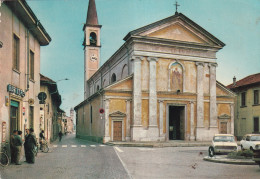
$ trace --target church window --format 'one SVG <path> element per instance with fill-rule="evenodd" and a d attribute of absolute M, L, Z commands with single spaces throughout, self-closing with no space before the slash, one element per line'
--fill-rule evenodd
<path fill-rule="evenodd" d="M 116 81 L 116 77 L 115 73 L 113 73 L 111 79 L 111 83 L 117 82 Z"/>
<path fill-rule="evenodd" d="M 97 86 L 97 90 L 98 92 L 100 88 L 98 84 Z"/>
<path fill-rule="evenodd" d="M 121 79 L 125 78 L 126 76 L 127 78 L 128 72 L 128 68 L 126 67 L 129 67 L 125 64 L 123 67 L 122 72 Z"/>
<path fill-rule="evenodd" d="M 102 85 L 103 89 L 106 85 L 106 79 L 104 79 L 103 82 L 103 87 Z"/>
<path fill-rule="evenodd" d="M 96 46 L 97 44 L 97 38 L 96 33 L 92 32 L 91 31 L 89 39 L 91 47 L 92 46 Z"/>

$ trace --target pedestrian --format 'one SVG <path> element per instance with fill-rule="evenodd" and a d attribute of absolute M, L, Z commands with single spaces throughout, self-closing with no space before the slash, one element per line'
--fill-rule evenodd
<path fill-rule="evenodd" d="M 26 138 L 25 144 L 26 162 L 29 163 L 35 163 L 35 158 L 34 151 L 37 144 L 36 138 L 34 133 L 34 129 L 32 128 L 30 128 L 28 136 Z"/>
<path fill-rule="evenodd" d="M 20 161 L 21 153 L 22 144 L 23 144 L 21 136 L 22 135 L 22 131 L 18 131 L 17 133 L 18 134 L 14 136 L 14 144 L 13 142 L 14 146 L 14 152 L 15 150 L 14 157 L 14 161 L 16 165 L 21 165 Z"/>
<path fill-rule="evenodd" d="M 11 156 L 11 163 L 15 163 L 15 155 L 14 157 L 15 151 L 14 139 L 15 135 L 19 134 L 17 133 L 18 131 L 17 130 L 13 130 L 13 134 L 11 136 L 10 142 Z"/>
<path fill-rule="evenodd" d="M 42 148 L 43 140 L 45 140 L 44 134 L 44 130 L 43 129 L 39 135 L 40 139 L 39 137 L 40 149 L 41 151 Z"/>
<path fill-rule="evenodd" d="M 27 138 L 29 134 L 29 129 L 26 129 L 25 132 L 25 141 L 24 145 L 25 157 L 26 160 L 24 161 L 27 162 L 27 157 L 28 159 L 27 153 L 28 155 L 27 149 L 27 145 L 28 139 Z"/>
<path fill-rule="evenodd" d="M 58 135 L 59 135 L 59 140 L 60 142 L 62 138 L 62 134 L 63 135 L 61 131 L 60 131 Z"/>

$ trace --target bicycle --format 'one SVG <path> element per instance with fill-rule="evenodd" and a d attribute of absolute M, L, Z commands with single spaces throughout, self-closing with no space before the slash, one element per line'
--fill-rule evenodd
<path fill-rule="evenodd" d="M 4 144 L 3 143 L 2 149 L 0 153 L 0 165 L 4 167 L 9 165 L 10 160 L 7 153 L 7 145 L 6 147 L 7 144 L 8 143 Z"/>
<path fill-rule="evenodd" d="M 49 150 L 48 143 L 46 140 L 42 140 L 41 145 L 40 143 L 41 147 L 41 151 L 45 153 L 48 153 Z"/>

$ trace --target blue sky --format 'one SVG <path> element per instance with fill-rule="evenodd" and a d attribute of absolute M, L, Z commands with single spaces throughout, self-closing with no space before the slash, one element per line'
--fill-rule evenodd
<path fill-rule="evenodd" d="M 226 85 L 232 82 L 233 75 L 240 79 L 248 75 L 260 72 L 260 0 L 177 0 L 180 5 L 179 11 L 201 26 L 226 44 L 224 48 L 217 53 L 217 80 Z M 75 106 L 83 100 L 84 84 L 84 53 L 82 44 L 84 35 L 82 29 L 86 19 L 88 4 L 88 0 L 29 0 L 28 3 L 51 37 L 53 41 L 47 46 L 41 48 L 41 73 L 51 78 L 55 81 L 66 78 L 71 79 L 68 81 L 62 81 L 58 82 L 58 87 L 63 100 L 61 108 L 65 110 L 68 114 L 70 108 Z M 175 14 L 175 0 L 96 0 L 99 22 L 102 26 L 101 35 L 101 65 L 122 45 L 124 36 L 130 31 L 143 26 Z"/>

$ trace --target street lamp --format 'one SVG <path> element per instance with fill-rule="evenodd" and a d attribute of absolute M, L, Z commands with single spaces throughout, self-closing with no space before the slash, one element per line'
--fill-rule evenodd
<path fill-rule="evenodd" d="M 69 80 L 68 78 L 64 78 L 66 79 L 61 79 L 56 81 L 56 83 L 60 81 Z"/>

